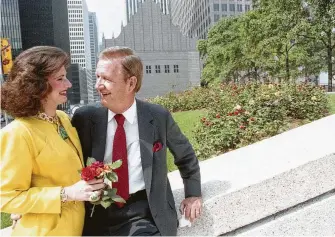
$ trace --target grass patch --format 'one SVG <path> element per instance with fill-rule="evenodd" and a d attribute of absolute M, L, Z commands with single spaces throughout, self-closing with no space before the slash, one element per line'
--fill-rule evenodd
<path fill-rule="evenodd" d="M 335 94 L 329 94 L 328 97 L 329 97 L 330 111 L 331 114 L 335 114 Z"/>
<path fill-rule="evenodd" d="M 183 133 L 189 140 L 192 145 L 194 142 L 193 130 L 194 130 L 196 124 L 200 119 L 202 117 L 206 114 L 206 111 L 202 110 L 193 110 L 195 111 L 191 111 L 177 112 L 172 114 L 174 119 L 180 128 Z M 168 170 L 171 171 L 176 170 L 177 168 L 174 164 L 174 160 L 172 155 L 169 150 L 167 154 Z"/>
<path fill-rule="evenodd" d="M 12 225 L 12 221 L 10 219 L 10 214 L 5 213 L 1 213 L 1 218 L 0 229 L 2 229 Z"/>

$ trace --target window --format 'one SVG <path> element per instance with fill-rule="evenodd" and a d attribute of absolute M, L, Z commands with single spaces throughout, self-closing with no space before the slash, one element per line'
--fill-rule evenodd
<path fill-rule="evenodd" d="M 151 67 L 152 66 L 148 65 L 146 67 L 146 74 L 151 74 Z"/>
<path fill-rule="evenodd" d="M 245 12 L 250 11 L 250 5 L 245 5 Z"/>
<path fill-rule="evenodd" d="M 179 73 L 179 65 L 174 65 L 174 73 Z"/>
<path fill-rule="evenodd" d="M 220 15 L 216 14 L 214 14 L 214 22 L 215 22 L 219 21 L 220 17 Z"/>
<path fill-rule="evenodd" d="M 237 8 L 238 12 L 243 12 L 243 8 L 242 4 L 237 4 Z"/>
<path fill-rule="evenodd" d="M 169 65 L 165 65 L 165 73 L 170 73 L 170 69 Z"/>
<path fill-rule="evenodd" d="M 227 4 L 221 4 L 221 8 L 223 8 L 220 10 L 227 12 Z"/>
<path fill-rule="evenodd" d="M 214 4 L 214 11 L 219 11 L 219 4 Z"/>
<path fill-rule="evenodd" d="M 229 4 L 229 9 L 231 12 L 235 12 L 235 4 Z"/>
<path fill-rule="evenodd" d="M 156 73 L 161 73 L 160 65 L 155 65 L 155 69 Z"/>

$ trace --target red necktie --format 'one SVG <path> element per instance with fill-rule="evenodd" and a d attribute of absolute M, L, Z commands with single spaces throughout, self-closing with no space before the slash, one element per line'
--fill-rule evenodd
<path fill-rule="evenodd" d="M 129 187 L 128 164 L 127 155 L 126 136 L 125 131 L 123 126 L 124 124 L 125 118 L 122 114 L 118 114 L 114 117 L 118 125 L 114 136 L 113 146 L 112 161 L 115 162 L 115 161 L 121 159 L 122 161 L 122 166 L 115 170 L 118 176 L 118 182 L 113 183 L 113 188 L 117 188 L 117 195 L 121 196 L 126 201 L 129 197 Z M 119 207 L 123 207 L 123 203 L 116 203 Z"/>

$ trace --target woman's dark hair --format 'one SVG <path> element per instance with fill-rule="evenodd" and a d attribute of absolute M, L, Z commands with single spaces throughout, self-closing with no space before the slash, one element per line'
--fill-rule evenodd
<path fill-rule="evenodd" d="M 41 100 L 45 98 L 52 90 L 48 82 L 47 78 L 60 70 L 63 66 L 68 67 L 70 62 L 68 54 L 61 49 L 56 47 L 46 46 L 36 46 L 22 52 L 15 60 L 7 79 L 1 87 L 1 109 L 14 117 L 26 117 L 35 115 L 42 110 Z"/>

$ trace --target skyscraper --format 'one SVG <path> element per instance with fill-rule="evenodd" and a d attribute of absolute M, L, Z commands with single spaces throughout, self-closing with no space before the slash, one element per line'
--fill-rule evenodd
<path fill-rule="evenodd" d="M 24 50 L 38 45 L 45 45 L 58 47 L 70 54 L 70 44 L 68 31 L 67 8 L 67 4 L 66 0 L 18 0 L 19 7 L 21 31 L 22 43 L 22 47 Z M 39 14 L 31 14 L 36 11 Z"/>
<path fill-rule="evenodd" d="M 0 37 L 3 38 L 8 38 L 11 44 L 13 57 L 14 59 L 22 50 L 22 44 L 21 31 L 20 22 L 19 9 L 18 0 L 1 0 L 1 33 Z"/>
<path fill-rule="evenodd" d="M 98 37 L 98 28 L 96 14 L 95 12 L 89 12 L 89 21 L 90 41 L 91 58 L 92 68 L 92 82 L 94 86 L 96 82 L 96 76 L 95 76 L 97 60 L 97 56 L 99 52 Z M 95 101 L 99 100 L 99 96 L 96 90 L 94 89 L 93 88 L 94 100 Z"/>
<path fill-rule="evenodd" d="M 90 43 L 89 20 L 87 5 L 85 0 L 67 0 L 69 29 L 68 28 L 70 39 L 71 62 L 74 64 L 78 64 L 86 70 L 87 88 L 88 92 L 87 94 L 88 98 L 81 99 L 89 103 L 94 101 L 93 94 L 92 69 L 91 56 Z"/>
<path fill-rule="evenodd" d="M 219 21 L 221 17 L 226 17 L 233 16 L 241 14 L 250 10 L 252 5 L 252 0 L 171 0 L 171 8 L 172 22 L 180 27 L 182 32 L 183 33 L 191 37 L 199 39 L 206 39 L 209 28 Z"/>
<path fill-rule="evenodd" d="M 126 4 L 126 10 L 127 18 L 127 22 L 129 22 L 131 16 L 135 14 L 137 12 L 139 4 L 144 2 L 145 0 L 125 0 Z M 170 13 L 169 6 L 170 0 L 151 0 L 152 1 L 156 3 L 159 3 L 161 10 L 164 14 L 168 14 Z M 150 0 L 146 0 L 148 1 L 150 1 Z M 177 0 L 179 1 L 181 0 Z"/>

